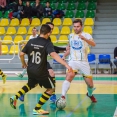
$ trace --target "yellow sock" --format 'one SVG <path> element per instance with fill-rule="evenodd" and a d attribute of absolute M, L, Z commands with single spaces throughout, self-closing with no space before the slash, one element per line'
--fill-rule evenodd
<path fill-rule="evenodd" d="M 5 75 L 0 68 L 0 74 L 3 78 Z"/>
<path fill-rule="evenodd" d="M 22 95 L 23 95 L 32 89 L 28 86 L 28 84 L 24 85 L 20 90 L 20 92 L 19 90 L 15 96 L 16 96 L 16 100 L 17 99 Z"/>
<path fill-rule="evenodd" d="M 44 92 L 40 98 L 38 103 L 35 108 L 35 110 L 37 110 L 41 109 L 42 105 L 44 105 L 48 99 L 49 99 L 51 95 L 45 92 Z"/>

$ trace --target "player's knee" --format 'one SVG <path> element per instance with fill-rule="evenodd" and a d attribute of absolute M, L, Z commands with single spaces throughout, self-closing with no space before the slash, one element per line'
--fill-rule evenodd
<path fill-rule="evenodd" d="M 74 72 L 71 72 L 67 73 L 66 81 L 67 79 L 70 83 L 72 81 L 75 76 L 75 73 Z"/>
<path fill-rule="evenodd" d="M 45 91 L 49 94 L 53 94 L 54 91 L 55 93 L 55 88 L 51 88 L 53 89 L 48 89 Z"/>

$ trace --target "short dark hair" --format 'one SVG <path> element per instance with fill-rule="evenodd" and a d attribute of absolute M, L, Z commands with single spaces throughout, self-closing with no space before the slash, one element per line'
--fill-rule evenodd
<path fill-rule="evenodd" d="M 30 5 L 30 1 L 25 1 L 27 2 L 25 3 L 29 2 Z"/>
<path fill-rule="evenodd" d="M 46 22 L 47 25 L 49 25 L 49 24 L 54 26 L 55 25 L 51 22 Z"/>
<path fill-rule="evenodd" d="M 82 20 L 80 19 L 76 19 L 73 21 L 73 25 L 75 23 L 80 23 L 81 27 L 83 25 L 82 22 Z"/>
<path fill-rule="evenodd" d="M 36 27 L 32 27 L 34 28 L 31 30 L 36 29 L 37 31 Z"/>
<path fill-rule="evenodd" d="M 44 34 L 45 35 L 51 31 L 51 29 L 49 25 L 45 24 L 44 23 L 41 27 L 40 32 L 40 34 Z"/>
<path fill-rule="evenodd" d="M 39 30 L 35 27 L 33 27 L 32 32 L 34 30 L 38 31 Z"/>

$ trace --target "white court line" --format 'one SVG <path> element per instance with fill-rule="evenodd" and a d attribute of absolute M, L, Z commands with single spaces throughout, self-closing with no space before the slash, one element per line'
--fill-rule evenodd
<path fill-rule="evenodd" d="M 117 108 L 116 106 L 115 112 L 113 117 L 117 117 Z"/>
<path fill-rule="evenodd" d="M 73 112 L 77 110 L 88 97 L 86 95 L 85 98 L 74 108 L 72 112 L 71 112 L 65 117 L 70 117 L 73 113 Z"/>

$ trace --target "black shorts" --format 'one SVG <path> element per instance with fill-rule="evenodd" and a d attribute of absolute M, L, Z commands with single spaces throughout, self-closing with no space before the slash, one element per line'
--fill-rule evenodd
<path fill-rule="evenodd" d="M 49 62 L 47 62 L 47 68 L 48 70 L 51 69 L 53 68 L 51 67 Z"/>
<path fill-rule="evenodd" d="M 28 76 L 28 85 L 32 88 L 33 88 L 37 85 L 39 84 L 40 86 L 46 88 L 47 89 L 48 88 L 52 89 L 55 88 L 55 82 L 56 84 L 55 79 L 55 78 L 52 77 L 48 75 L 48 77 L 44 78 L 41 77 L 41 79 L 39 78 L 35 78 L 35 76 L 29 75 Z"/>

